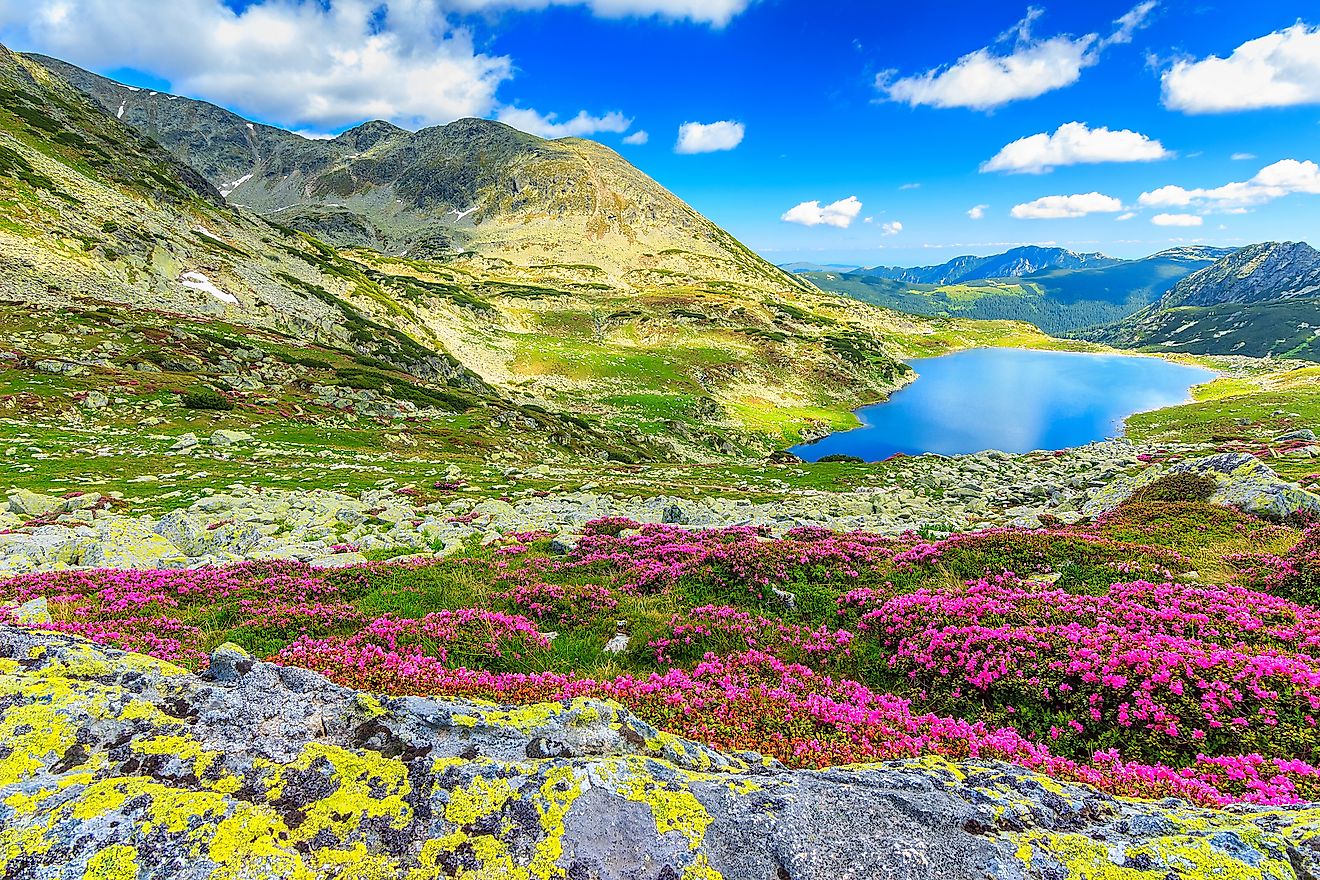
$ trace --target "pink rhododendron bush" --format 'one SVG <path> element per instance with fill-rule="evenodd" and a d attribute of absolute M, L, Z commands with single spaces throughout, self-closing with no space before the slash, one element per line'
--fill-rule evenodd
<path fill-rule="evenodd" d="M 1313 606 L 1320 563 L 1320 529 L 1281 526 L 1201 503 L 1131 503 L 1089 525 L 1035 530 L 998 530 L 933 539 L 797 530 L 777 539 L 749 527 L 699 532 L 609 519 L 593 523 L 568 555 L 552 555 L 548 534 L 524 534 L 441 561 L 376 562 L 334 571 L 288 562 L 253 562 L 187 571 L 63 571 L 0 582 L 0 598 L 11 604 L 46 597 L 57 629 L 203 670 L 210 649 L 227 640 L 280 663 L 309 667 L 345 685 L 391 694 L 468 695 L 515 703 L 588 695 L 614 699 L 663 729 L 725 749 L 758 751 L 794 766 L 814 767 L 931 754 L 1006 760 L 1126 796 L 1182 796 L 1201 803 L 1292 803 L 1320 798 L 1320 610 Z"/>

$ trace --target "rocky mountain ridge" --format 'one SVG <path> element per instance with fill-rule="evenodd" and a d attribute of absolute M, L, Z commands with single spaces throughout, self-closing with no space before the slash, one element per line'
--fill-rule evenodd
<path fill-rule="evenodd" d="M 180 161 L 192 165 L 230 200 L 338 246 L 361 246 L 413 258 L 453 256 L 468 251 L 523 266 L 537 266 L 553 277 L 558 266 L 571 277 L 575 266 L 594 267 L 596 278 L 618 286 L 651 287 L 675 275 L 799 290 L 803 283 L 758 257 L 610 149 L 578 137 L 548 141 L 489 120 L 465 119 L 412 133 L 380 120 L 364 123 L 331 139 L 312 139 L 253 122 L 210 104 L 170 94 L 132 88 L 49 57 L 31 56 L 93 97 L 107 112 L 162 144 Z"/>
<path fill-rule="evenodd" d="M 984 256 L 960 256 L 939 265 L 910 268 L 880 266 L 858 270 L 852 274 L 891 279 L 908 283 L 937 285 L 995 278 L 1008 278 L 1024 276 L 1049 268 L 1096 268 L 1121 262 L 1100 253 L 1079 253 L 1056 247 L 1021 246 L 996 255 Z"/>
<path fill-rule="evenodd" d="M 1180 280 L 1160 300 L 1120 322 L 1083 333 L 1089 338 L 1122 347 L 1139 347 L 1157 350 L 1260 356 L 1279 356 L 1320 359 L 1320 252 L 1303 242 L 1265 242 L 1240 248 Z"/>

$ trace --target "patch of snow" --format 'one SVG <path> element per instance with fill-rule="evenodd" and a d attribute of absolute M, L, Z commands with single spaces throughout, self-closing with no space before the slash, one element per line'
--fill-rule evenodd
<path fill-rule="evenodd" d="M 126 100 L 121 103 L 121 104 L 117 112 L 117 118 L 122 118 L 124 114 L 126 106 Z"/>
<path fill-rule="evenodd" d="M 152 91 L 148 93 L 151 96 L 157 96 L 159 93 L 155 91 Z"/>
<path fill-rule="evenodd" d="M 167 95 L 167 100 L 173 101 L 178 100 L 178 96 L 174 95 Z"/>
<path fill-rule="evenodd" d="M 247 124 L 246 122 L 246 127 L 251 131 L 255 131 L 253 123 L 249 122 Z"/>
<path fill-rule="evenodd" d="M 138 92 L 142 90 L 136 87 L 120 84 L 120 87 L 133 92 Z"/>
<path fill-rule="evenodd" d="M 252 172 L 232 182 L 224 185 L 219 188 L 221 195 L 227 197 L 227 196 L 253 177 Z"/>
<path fill-rule="evenodd" d="M 451 209 L 450 213 L 456 214 L 455 222 L 458 222 L 468 215 L 474 212 L 478 208 L 475 206 L 461 212 L 456 209 Z"/>
<path fill-rule="evenodd" d="M 202 273 L 194 271 L 182 273 L 179 281 L 183 286 L 208 293 L 218 300 L 225 303 L 235 305 L 239 303 L 238 299 L 232 294 L 219 288 Z"/>

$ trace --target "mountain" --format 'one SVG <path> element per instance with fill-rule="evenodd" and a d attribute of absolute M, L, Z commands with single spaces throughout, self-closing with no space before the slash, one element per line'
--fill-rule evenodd
<path fill-rule="evenodd" d="M 622 287 L 643 287 L 678 279 L 709 279 L 754 286 L 802 287 L 801 282 L 760 258 L 606 146 L 578 138 L 544 140 L 491 120 L 465 119 L 412 133 L 382 121 L 370 121 L 328 140 L 310 139 L 248 120 L 213 105 L 170 94 L 132 88 L 45 56 L 32 56 L 94 98 L 108 112 L 164 146 L 180 161 L 197 169 L 233 204 L 244 206 L 340 247 L 359 246 L 421 260 L 475 251 L 485 258 L 544 268 L 543 274 L 573 280 L 588 279 Z"/>
<path fill-rule="evenodd" d="M 845 273 L 858 271 L 859 267 L 854 264 L 825 264 L 809 262 L 792 262 L 783 264 L 778 264 L 778 268 L 797 274 L 808 272 L 832 272 Z"/>
<path fill-rule="evenodd" d="M 909 283 L 938 285 L 986 279 L 1019 277 L 1051 268 L 1077 269 L 1101 267 L 1122 262 L 1098 253 L 1083 254 L 1056 247 L 1022 246 L 1000 254 L 982 257 L 974 256 L 960 256 L 940 265 L 914 268 L 880 267 L 858 270 L 856 274 L 872 277 L 885 278 Z"/>
<path fill-rule="evenodd" d="M 1089 337 L 1115 345 L 1156 350 L 1260 356 L 1288 356 L 1320 360 L 1320 252 L 1301 242 L 1269 242 L 1244 247 L 1183 278 L 1155 303 L 1119 323 L 1087 333 Z"/>
<path fill-rule="evenodd" d="M 209 104 L 120 85 L 49 60 L 2 53 L 0 198 L 9 207 L 0 223 L 0 278 L 10 310 L 0 312 L 5 322 L 53 308 L 97 314 L 108 305 L 135 333 L 133 365 L 212 345 L 199 339 L 265 339 L 305 374 L 263 404 L 310 419 L 328 419 L 323 400 L 370 400 L 382 394 L 462 412 L 443 447 L 509 450 L 534 447 L 620 460 L 663 457 L 686 460 L 765 452 L 856 423 L 851 410 L 881 398 L 910 379 L 906 358 L 1031 332 L 1021 326 L 918 319 L 833 296 L 766 262 L 604 146 L 575 139 L 545 141 L 495 123 L 471 119 L 413 133 L 377 121 L 321 142 L 255 124 Z M 218 342 L 205 370 L 166 377 L 174 389 L 229 382 L 232 359 Z M 116 371 L 106 358 L 70 352 L 69 370 L 89 369 L 82 357 Z M 56 71 L 74 79 L 90 92 L 73 89 Z"/>
<path fill-rule="evenodd" d="M 1232 252 L 1229 248 L 1183 247 L 1164 251 L 1142 259 L 1091 263 L 1078 268 L 1053 267 L 1018 276 L 924 285 L 865 273 L 813 272 L 804 276 L 817 286 L 864 301 L 913 314 L 933 316 L 948 315 L 979 319 L 1002 319 L 1028 321 L 1050 334 L 1065 334 L 1082 328 L 1119 321 L 1157 300 L 1182 278 Z M 1001 255 L 1007 259 L 985 258 L 1000 266 L 1021 267 L 1021 260 Z"/>

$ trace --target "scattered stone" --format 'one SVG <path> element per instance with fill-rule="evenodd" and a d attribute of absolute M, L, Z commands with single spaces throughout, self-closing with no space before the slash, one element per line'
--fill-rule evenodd
<path fill-rule="evenodd" d="M 602 650 L 604 653 L 616 655 L 622 653 L 628 649 L 630 642 L 630 637 L 624 633 L 616 633 L 606 644 Z"/>
<path fill-rule="evenodd" d="M 174 442 L 170 448 L 171 451 L 181 451 L 193 448 L 199 444 L 198 436 L 194 432 L 189 432 L 182 435 Z M 214 445 L 214 437 L 212 441 Z"/>
<path fill-rule="evenodd" d="M 1275 438 L 1275 442 L 1291 442 L 1295 441 L 1314 442 L 1317 438 L 1315 432 L 1309 429 L 1304 429 L 1283 434 Z"/>
<path fill-rule="evenodd" d="M 212 434 L 209 440 L 210 445 L 215 447 L 226 448 L 241 443 L 253 440 L 252 435 L 241 431 L 226 429 L 219 429 Z"/>

